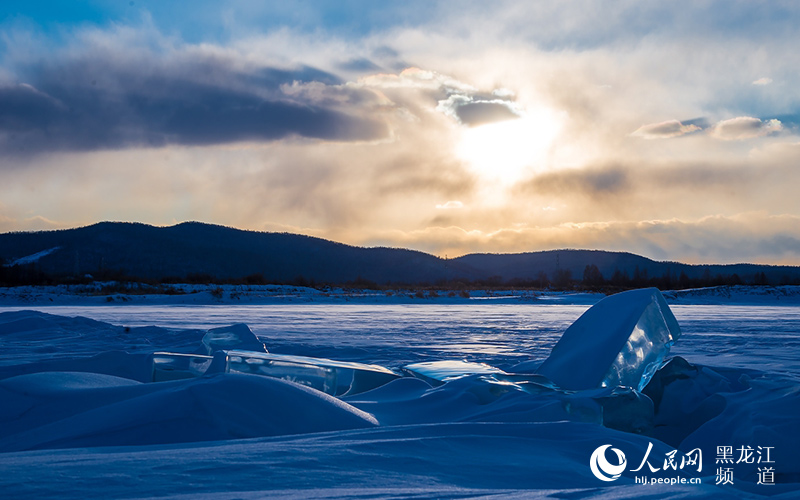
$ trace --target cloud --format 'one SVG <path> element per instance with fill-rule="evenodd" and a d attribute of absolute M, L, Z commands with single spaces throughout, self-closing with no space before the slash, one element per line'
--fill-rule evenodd
<path fill-rule="evenodd" d="M 389 73 L 380 73 L 366 76 L 359 79 L 357 84 L 365 87 L 390 89 L 395 88 L 413 88 L 464 94 L 478 92 L 475 87 L 443 74 L 437 72 L 414 67 L 409 67 L 397 74 Z"/>
<path fill-rule="evenodd" d="M 520 118 L 524 113 L 522 107 L 514 101 L 514 92 L 503 88 L 495 89 L 490 93 L 483 93 L 473 86 L 441 73 L 413 67 L 404 70 L 397 75 L 382 73 L 361 78 L 357 84 L 366 88 L 387 89 L 408 89 L 427 90 L 432 92 L 431 97 L 438 94 L 446 97 L 438 100 L 436 110 L 464 125 L 473 126 Z"/>
<path fill-rule="evenodd" d="M 628 168 L 615 165 L 608 165 L 595 168 L 581 169 L 573 169 L 544 173 L 532 179 L 518 188 L 520 192 L 527 193 L 568 194 L 577 193 L 584 194 L 594 197 L 616 196 L 626 192 L 631 188 L 631 176 Z"/>
<path fill-rule="evenodd" d="M 460 201 L 455 200 L 451 200 L 443 204 L 437 204 L 436 209 L 444 210 L 459 209 L 463 208 L 464 204 Z"/>
<path fill-rule="evenodd" d="M 271 141 L 293 136 L 335 141 L 367 141 L 388 137 L 388 125 L 372 109 L 377 97 L 370 90 L 345 86 L 335 75 L 312 67 L 300 65 L 284 68 L 249 61 L 235 52 L 200 46 L 184 45 L 166 50 L 142 48 L 103 48 L 103 41 L 114 43 L 115 33 L 104 33 L 63 51 L 43 54 L 18 69 L 13 82 L 0 83 L 0 151 L 6 154 L 28 154 L 45 151 L 84 151 L 170 145 L 208 145 L 247 141 Z M 317 92 L 293 92 L 293 85 L 317 85 Z"/>
<path fill-rule="evenodd" d="M 695 124 L 689 124 L 685 125 L 677 120 L 670 120 L 662 122 L 655 123 L 642 126 L 631 134 L 644 139 L 661 139 L 677 137 L 681 136 L 701 130 L 701 128 Z"/>
<path fill-rule="evenodd" d="M 753 263 L 776 264 L 793 263 L 795 256 L 800 250 L 800 239 L 795 228 L 800 225 L 800 217 L 789 215 L 773 216 L 758 212 L 728 216 L 713 216 L 690 220 L 675 219 L 581 223 L 566 223 L 550 226 L 507 227 L 489 231 L 463 228 L 458 226 L 430 227 L 417 231 L 385 233 L 378 241 L 384 244 L 416 247 L 440 255 L 459 255 L 478 252 L 527 252 L 562 248 L 599 249 L 614 251 L 627 251 L 658 260 L 671 260 L 695 264 L 706 263 Z"/>
<path fill-rule="evenodd" d="M 258 5 L 260 17 L 241 14 L 223 30 L 197 29 L 188 37 L 180 27 L 197 19 L 153 14 L 159 29 L 145 26 L 68 29 L 35 44 L 0 29 L 0 149 L 52 152 L 20 158 L 0 157 L 0 198 L 21 230 L 32 213 L 66 223 L 85 224 L 108 218 L 158 223 L 195 219 L 246 228 L 284 227 L 353 244 L 377 244 L 386 230 L 398 235 L 383 243 L 431 250 L 504 252 L 569 246 L 626 250 L 667 259 L 715 259 L 758 260 L 756 240 L 772 260 L 798 258 L 767 253 L 799 236 L 790 224 L 769 233 L 706 219 L 709 214 L 733 214 L 762 209 L 771 214 L 800 214 L 800 199 L 791 192 L 800 179 L 797 146 L 772 148 L 795 132 L 800 91 L 791 85 L 752 86 L 753 76 L 770 75 L 777 82 L 790 81 L 800 60 L 795 49 L 800 9 L 717 1 L 685 4 L 624 2 L 611 7 L 579 0 L 567 3 L 507 2 L 490 11 L 473 1 L 453 10 L 448 3 L 396 7 L 397 16 L 376 24 L 362 12 L 343 8 L 368 30 L 331 29 L 315 6 L 285 9 L 283 19 L 300 19 L 302 26 L 280 20 L 268 3 Z M 458 149 L 474 131 L 502 129 L 557 130 L 543 153 L 523 164 L 508 183 L 488 182 Z M 768 117 L 780 121 L 780 139 L 754 142 L 711 139 L 757 137 L 777 128 L 771 120 L 746 117 Z M 697 116 L 745 117 L 748 123 L 684 120 Z M 499 171 L 504 159 L 488 147 L 487 172 Z M 537 147 L 537 134 L 511 139 L 527 147 Z M 202 9 L 208 27 L 222 18 Z M 649 138 L 687 137 L 681 141 L 631 140 Z M 448 201 L 462 201 L 463 207 L 447 209 Z M 474 126 L 506 118 L 496 127 Z"/>
<path fill-rule="evenodd" d="M 713 128 L 711 134 L 716 138 L 728 141 L 733 140 L 742 140 L 761 137 L 783 130 L 781 122 L 776 119 L 772 119 L 764 121 L 754 117 L 742 116 L 718 122 Z"/>
<path fill-rule="evenodd" d="M 752 82 L 752 85 L 763 86 L 769 85 L 769 84 L 773 83 L 773 79 L 766 77 L 762 77 Z"/>
<path fill-rule="evenodd" d="M 508 99 L 488 98 L 479 94 L 471 94 L 459 92 L 451 95 L 446 99 L 439 101 L 437 109 L 445 114 L 454 118 L 463 125 L 474 126 L 520 118 L 523 113 L 518 104 Z"/>

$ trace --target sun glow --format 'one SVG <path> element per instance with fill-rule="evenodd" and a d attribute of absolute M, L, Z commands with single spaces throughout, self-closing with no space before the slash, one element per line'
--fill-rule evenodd
<path fill-rule="evenodd" d="M 531 171 L 539 171 L 546 168 L 545 162 L 553 144 L 561 129 L 561 119 L 555 112 L 542 110 L 532 114 L 528 114 L 517 119 L 502 121 L 474 127 L 464 130 L 456 151 L 457 156 L 471 166 L 479 176 L 486 180 L 498 181 L 503 184 L 511 184 L 523 178 Z"/>

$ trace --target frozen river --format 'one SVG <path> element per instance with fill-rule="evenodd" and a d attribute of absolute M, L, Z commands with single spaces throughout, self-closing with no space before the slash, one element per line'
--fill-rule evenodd
<path fill-rule="evenodd" d="M 455 498 L 496 496 L 500 498 L 766 498 L 796 498 L 800 477 L 798 418 L 800 400 L 800 305 L 670 305 L 683 331 L 671 353 L 703 367 L 669 368 L 651 392 L 654 400 L 628 397 L 626 392 L 588 390 L 576 393 L 513 390 L 472 375 L 434 387 L 412 377 L 399 378 L 377 389 L 340 400 L 278 379 L 229 373 L 170 382 L 142 383 L 150 374 L 149 354 L 156 351 L 193 352 L 206 329 L 245 322 L 272 352 L 372 363 L 394 368 L 421 361 L 464 359 L 509 369 L 523 360 L 544 360 L 565 330 L 590 306 L 585 304 L 471 303 L 294 303 L 259 305 L 45 305 L 35 301 L 20 307 L 0 307 L 0 313 L 34 309 L 44 313 L 5 314 L 0 325 L 0 386 L 5 398 L 0 417 L 0 490 L 10 498 L 85 498 L 89 490 L 95 497 L 237 498 Z M 729 463 L 733 483 L 720 484 L 723 473 L 716 461 L 719 446 L 768 451 L 772 483 L 765 485 L 760 462 Z M 629 458 L 629 466 L 618 480 L 607 482 L 591 471 L 590 458 L 604 446 L 613 446 Z M 698 452 L 697 468 L 659 469 L 669 455 Z M 634 467 L 649 457 L 646 487 Z"/>
<path fill-rule="evenodd" d="M 263 340 L 272 352 L 327 357 L 343 360 L 376 363 L 395 367 L 408 363 L 436 359 L 463 359 L 483 362 L 502 367 L 528 359 L 544 359 L 567 327 L 587 309 L 588 305 L 496 304 L 279 304 L 271 305 L 46 306 L 33 308 L 52 314 L 67 316 L 82 316 L 118 325 L 202 329 L 244 322 Z M 684 333 L 671 352 L 703 364 L 750 368 L 800 375 L 800 306 L 672 305 Z M 1 307 L 0 312 L 19 308 Z"/>

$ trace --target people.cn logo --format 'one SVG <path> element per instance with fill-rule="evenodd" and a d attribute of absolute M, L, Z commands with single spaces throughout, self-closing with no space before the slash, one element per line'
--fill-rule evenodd
<path fill-rule="evenodd" d="M 603 481 L 613 481 L 619 478 L 627 466 L 625 455 L 621 450 L 611 447 L 611 445 L 604 445 L 597 448 L 592 454 L 590 460 L 590 467 L 593 474 L 599 479 Z M 619 464 L 615 465 L 609 462 L 604 454 L 609 447 L 616 454 Z"/>

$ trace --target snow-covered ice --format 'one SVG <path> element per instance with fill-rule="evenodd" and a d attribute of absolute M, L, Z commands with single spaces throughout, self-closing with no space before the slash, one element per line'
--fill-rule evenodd
<path fill-rule="evenodd" d="M 664 364 L 641 391 L 624 385 L 564 391 L 537 371 L 567 329 L 588 309 L 585 299 L 473 301 L 341 300 L 255 304 L 178 305 L 99 303 L 49 306 L 33 300 L 23 309 L 9 303 L 0 314 L 0 491 L 8 498 L 48 497 L 287 498 L 457 498 L 489 496 L 503 498 L 743 498 L 795 498 L 800 488 L 800 308 L 761 301 L 731 305 L 694 305 L 666 294 L 683 333 Z M 284 358 L 318 367 L 380 365 L 393 375 L 369 390 L 325 392 L 277 377 L 210 369 L 214 359 L 239 353 L 261 360 Z M 612 463 L 621 452 L 627 460 L 625 469 L 616 481 L 600 481 L 591 470 L 590 457 L 605 444 Z M 177 373 L 181 359 L 190 378 L 152 382 L 156 356 L 173 356 Z M 203 342 L 208 330 L 247 324 L 233 329 L 237 341 L 249 341 L 259 352 Z M 723 467 L 732 469 L 732 484 L 719 484 Z M 720 462 L 720 446 L 731 448 L 731 463 Z M 422 377 L 397 376 L 409 364 Z M 637 484 L 639 477 L 665 482 Z"/>

